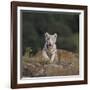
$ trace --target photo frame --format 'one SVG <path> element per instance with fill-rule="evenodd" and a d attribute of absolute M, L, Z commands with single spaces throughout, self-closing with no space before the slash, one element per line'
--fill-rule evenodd
<path fill-rule="evenodd" d="M 11 88 L 25 88 L 38 87 L 55 86 L 74 85 L 87 84 L 87 6 L 79 5 L 56 4 L 46 3 L 40 3 L 24 2 L 12 1 L 11 4 Z M 46 61 L 43 61 L 43 56 L 42 59 L 39 57 L 44 51 L 44 55 L 46 58 L 45 53 L 46 53 L 48 57 L 50 56 L 50 60 Z M 56 55 L 59 53 L 61 54 L 55 57 L 61 56 L 60 57 L 59 61 L 53 63 L 55 56 L 52 56 L 51 52 L 53 55 Z M 47 52 L 47 51 L 50 47 L 50 51 L 50 52 Z M 58 47 L 56 49 L 55 45 L 56 46 Z M 46 47 L 44 45 L 45 43 Z M 51 51 L 53 49 L 55 50 Z M 56 53 L 57 50 L 57 54 Z"/>

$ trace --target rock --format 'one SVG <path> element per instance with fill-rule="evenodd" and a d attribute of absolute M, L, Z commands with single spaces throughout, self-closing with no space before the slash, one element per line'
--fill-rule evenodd
<path fill-rule="evenodd" d="M 50 76 L 59 76 L 74 75 L 78 75 L 79 73 L 79 58 L 78 54 L 73 53 L 65 50 L 58 50 L 58 54 L 60 58 L 59 59 L 58 61 L 55 61 L 51 63 L 49 61 L 45 60 L 40 56 L 38 56 L 42 53 L 40 52 L 34 56 L 30 58 L 24 57 L 23 58 L 23 63 L 22 76 L 29 77 L 35 77 Z"/>
<path fill-rule="evenodd" d="M 61 71 L 64 70 L 63 66 L 61 65 L 54 64 L 51 64 L 43 66 L 45 67 L 45 70 L 46 76 L 57 76 L 61 75 Z"/>
<path fill-rule="evenodd" d="M 23 75 L 26 75 L 31 77 L 34 76 L 32 77 L 37 76 L 43 76 L 44 75 L 44 71 L 43 66 L 38 63 L 32 64 L 34 63 L 25 63 L 23 66 L 24 70 Z M 25 72 L 25 70 L 26 70 L 26 71 Z M 28 74 L 25 74 L 26 73 Z"/>

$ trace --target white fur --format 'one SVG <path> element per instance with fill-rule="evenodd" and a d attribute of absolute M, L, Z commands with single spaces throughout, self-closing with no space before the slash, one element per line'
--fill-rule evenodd
<path fill-rule="evenodd" d="M 53 62 L 54 60 L 57 55 L 56 42 L 57 36 L 56 32 L 54 35 L 50 35 L 50 34 L 46 32 L 45 35 L 45 44 L 43 49 L 43 53 L 42 53 L 44 58 L 52 61 L 49 62 Z"/>

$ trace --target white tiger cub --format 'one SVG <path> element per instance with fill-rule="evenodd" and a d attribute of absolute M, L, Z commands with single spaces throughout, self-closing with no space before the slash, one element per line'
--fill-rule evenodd
<path fill-rule="evenodd" d="M 45 44 L 43 49 L 42 52 L 44 58 L 50 60 L 50 62 L 53 62 L 57 57 L 57 51 L 56 44 L 57 34 L 56 33 L 52 35 L 50 35 L 50 34 L 46 32 L 45 35 Z"/>

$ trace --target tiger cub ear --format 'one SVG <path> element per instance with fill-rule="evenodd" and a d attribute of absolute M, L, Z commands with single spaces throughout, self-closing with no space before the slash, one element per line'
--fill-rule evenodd
<path fill-rule="evenodd" d="M 58 38 L 57 37 L 57 34 L 55 32 L 54 37 Z"/>
<path fill-rule="evenodd" d="M 47 31 L 45 34 L 45 37 L 48 37 L 49 35 L 49 33 Z"/>

